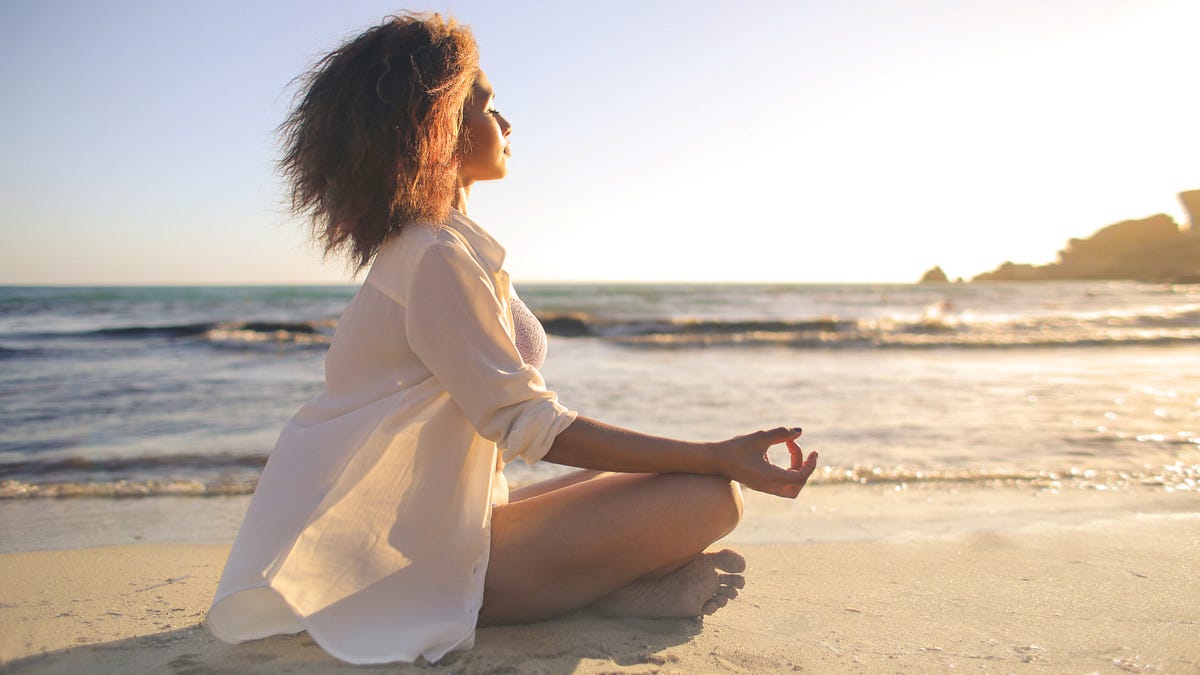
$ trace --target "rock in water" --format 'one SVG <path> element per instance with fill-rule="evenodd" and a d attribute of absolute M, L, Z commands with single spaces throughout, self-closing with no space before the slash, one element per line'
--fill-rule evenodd
<path fill-rule="evenodd" d="M 919 283 L 948 283 L 948 278 L 940 266 L 934 266 L 934 267 L 925 272 L 921 278 Z"/>

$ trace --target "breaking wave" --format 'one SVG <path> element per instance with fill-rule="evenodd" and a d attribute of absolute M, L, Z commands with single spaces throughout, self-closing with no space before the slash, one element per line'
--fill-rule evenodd
<path fill-rule="evenodd" d="M 1069 489 L 1122 490 L 1145 488 L 1172 491 L 1200 491 L 1200 465 L 1177 462 L 1159 469 L 1140 472 L 1071 469 L 1066 471 L 974 470 L 923 470 L 901 467 L 825 467 L 812 476 L 809 485 L 883 486 L 898 490 L 913 489 L 952 489 L 956 486 L 968 487 L 1049 490 Z M 257 480 L 223 478 L 207 482 L 198 480 L 138 480 L 33 482 L 25 480 L 0 480 L 0 499 L 79 498 L 205 497 L 247 495 L 253 494 Z M 265 464 L 265 457 L 226 458 L 239 466 Z M 175 458 L 169 461 L 206 461 L 211 458 Z"/>
<path fill-rule="evenodd" d="M 1200 341 L 1200 308 L 1190 307 L 1174 311 L 1149 311 L 1142 313 L 1107 313 L 1002 319 L 981 319 L 954 313 L 936 305 L 917 318 L 848 319 L 829 317 L 792 321 L 772 320 L 724 321 L 662 318 L 614 320 L 577 313 L 539 314 L 547 333 L 567 337 L 591 337 L 631 346 L 672 348 L 770 345 L 797 348 L 862 348 L 1100 346 L 1131 344 L 1145 345 Z"/>
<path fill-rule="evenodd" d="M 321 348 L 330 345 L 337 320 L 325 320 L 290 322 L 266 321 L 237 321 L 164 325 L 138 325 L 107 328 L 78 332 L 27 334 L 20 336 L 26 338 L 69 338 L 121 340 L 190 340 L 221 348 Z M 4 350 L 0 358 L 11 358 L 39 355 L 39 350 Z"/>
<path fill-rule="evenodd" d="M 825 316 L 794 319 L 738 319 L 671 317 L 616 318 L 579 312 L 535 312 L 548 334 L 565 338 L 589 338 L 632 347 L 671 348 L 777 346 L 800 349 L 864 349 L 954 347 L 977 348 L 1148 345 L 1200 342 L 1200 304 L 1167 309 L 1151 307 L 1138 310 L 1014 317 L 980 316 L 956 311 L 950 303 L 938 303 L 911 317 L 860 318 Z M 60 338 L 120 340 L 165 340 L 190 341 L 216 348 L 261 350 L 320 349 L 330 345 L 337 325 L 336 318 L 308 321 L 239 321 L 125 326 L 70 333 L 24 334 L 23 338 Z M 0 360 L 37 356 L 46 350 L 0 347 Z"/>

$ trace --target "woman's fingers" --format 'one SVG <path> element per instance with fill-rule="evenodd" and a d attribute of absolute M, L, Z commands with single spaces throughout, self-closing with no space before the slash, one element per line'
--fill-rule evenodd
<path fill-rule="evenodd" d="M 741 445 L 741 453 L 737 463 L 742 464 L 742 470 L 734 471 L 731 476 L 739 480 L 749 488 L 787 498 L 796 497 L 816 467 L 817 453 L 811 452 L 806 459 L 803 451 L 795 441 L 803 433 L 799 427 L 778 427 L 734 439 L 734 443 Z M 772 464 L 766 454 L 769 448 L 780 443 L 786 444 L 791 458 L 787 468 Z"/>
<path fill-rule="evenodd" d="M 807 481 L 808 477 L 813 473 L 816 467 L 818 456 L 817 451 L 812 451 L 804 461 L 799 466 L 795 466 L 795 460 L 799 458 L 799 455 L 793 456 L 793 468 L 788 470 L 791 472 L 798 472 L 802 477 L 802 483 Z"/>
<path fill-rule="evenodd" d="M 790 469 L 797 470 L 802 467 L 804 460 L 803 451 L 794 440 L 788 440 L 786 443 L 790 456 Z"/>
<path fill-rule="evenodd" d="M 752 489 L 787 498 L 795 498 L 805 485 L 808 479 L 815 470 L 817 463 L 817 452 L 811 452 L 807 458 L 797 466 L 787 469 L 769 464 L 764 467 L 764 474 L 760 480 L 753 484 L 746 484 Z"/>
<path fill-rule="evenodd" d="M 764 442 L 769 446 L 789 441 L 793 441 L 802 434 L 802 429 L 798 427 L 789 428 L 785 427 L 779 427 L 770 430 L 758 432 L 759 439 Z"/>

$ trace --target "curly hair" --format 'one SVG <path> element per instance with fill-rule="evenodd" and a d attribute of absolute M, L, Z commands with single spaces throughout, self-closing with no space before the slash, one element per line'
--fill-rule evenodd
<path fill-rule="evenodd" d="M 384 22 L 347 41 L 296 80 L 302 88 L 280 131 L 285 148 L 279 167 L 290 188 L 292 211 L 309 218 L 314 239 L 323 247 L 326 257 L 344 254 L 359 272 L 370 263 L 382 243 L 410 223 L 420 221 L 444 222 L 448 217 L 456 183 L 463 109 L 478 72 L 478 48 L 469 28 L 439 14 L 405 14 L 387 17 Z"/>

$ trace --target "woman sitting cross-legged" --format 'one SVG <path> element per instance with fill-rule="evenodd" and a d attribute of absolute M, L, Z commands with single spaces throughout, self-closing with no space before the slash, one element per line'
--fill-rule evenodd
<path fill-rule="evenodd" d="M 801 430 L 781 427 L 716 442 L 692 442 L 645 435 L 580 416 L 560 404 L 539 373 L 547 344 L 541 326 L 515 293 L 504 269 L 505 249 L 466 213 L 472 184 L 506 176 L 512 126 L 495 108 L 493 87 L 479 67 L 476 45 L 467 27 L 435 15 L 396 16 L 352 39 L 317 63 L 285 125 L 286 151 L 282 164 L 298 212 L 309 216 L 326 251 L 345 254 L 368 275 L 341 317 L 327 357 L 325 391 L 301 408 L 280 432 L 228 560 L 207 622 L 214 635 L 233 642 L 305 630 L 329 653 L 352 664 L 437 658 L 472 645 L 476 626 L 537 621 L 588 607 L 608 614 L 680 618 L 712 613 L 738 594 L 745 562 L 734 551 L 704 552 L 737 525 L 743 509 L 738 485 L 794 499 L 816 466 L 816 452 L 805 457 L 795 442 Z M 502 468 L 517 458 L 581 468 L 579 472 L 510 492 Z M 791 450 L 789 468 L 768 461 L 767 449 L 779 443 Z"/>

